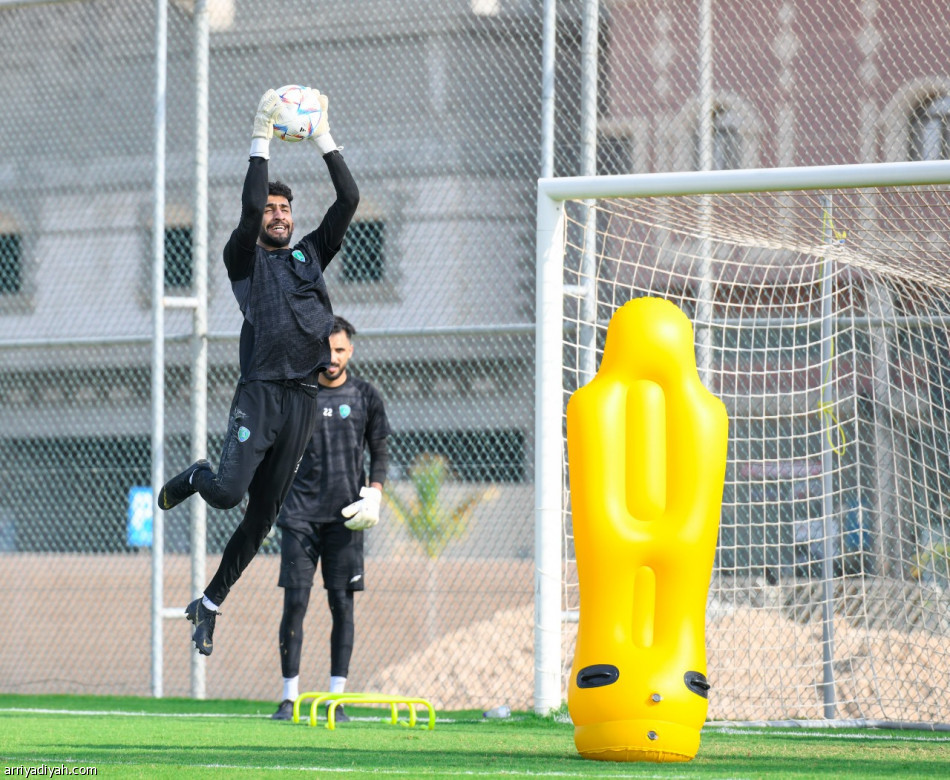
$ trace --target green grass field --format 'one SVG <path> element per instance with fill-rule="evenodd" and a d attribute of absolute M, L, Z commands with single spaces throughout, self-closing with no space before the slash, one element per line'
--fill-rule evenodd
<path fill-rule="evenodd" d="M 113 697 L 0 695 L 0 763 L 6 776 L 27 776 L 27 766 L 38 776 L 77 774 L 80 767 L 95 767 L 95 777 L 180 778 L 193 775 L 212 778 L 274 777 L 279 773 L 325 778 L 403 777 L 414 778 L 513 777 L 586 778 L 611 777 L 688 778 L 784 778 L 841 777 L 869 778 L 946 777 L 950 772 L 950 733 L 908 730 L 705 728 L 698 757 L 686 764 L 613 763 L 584 760 L 574 750 L 571 724 L 519 712 L 504 720 L 487 720 L 478 712 L 439 712 L 435 729 L 429 732 L 423 710 L 415 728 L 389 723 L 389 709 L 346 707 L 354 720 L 334 730 L 271 720 L 274 703 Z"/>

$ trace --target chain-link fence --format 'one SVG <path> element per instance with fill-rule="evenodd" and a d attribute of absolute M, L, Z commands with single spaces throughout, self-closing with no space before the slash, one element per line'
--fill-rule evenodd
<path fill-rule="evenodd" d="M 345 3 L 290 1 L 267 7 L 245 0 L 210 0 L 208 198 L 209 309 L 208 452 L 216 458 L 236 377 L 239 316 L 219 255 L 237 220 L 253 110 L 264 89 L 287 83 L 310 83 L 329 95 L 331 128 L 360 186 L 362 203 L 343 252 L 327 270 L 333 308 L 358 327 L 354 368 L 381 389 L 393 428 L 391 487 L 411 491 L 410 467 L 419 453 L 444 454 L 455 475 L 443 490 L 448 505 L 478 497 L 465 534 L 434 558 L 390 516 L 368 534 L 367 591 L 356 598 L 357 637 L 349 687 L 424 693 L 440 706 L 531 705 L 533 678 L 534 246 L 536 181 L 545 156 L 542 134 L 543 9 L 539 0 L 355 0 Z M 148 693 L 150 552 L 128 536 L 133 489 L 150 483 L 151 256 L 157 229 L 163 229 L 166 295 L 189 296 L 194 288 L 196 71 L 193 1 L 173 0 L 167 6 L 167 126 L 164 225 L 154 225 L 156 3 L 148 0 L 0 3 L 0 151 L 0 636 L 0 689 L 12 691 Z M 581 136 L 584 1 L 557 2 L 554 172 L 575 175 L 595 143 L 598 173 L 876 161 L 950 156 L 950 71 L 944 4 L 887 2 L 608 2 L 600 3 L 596 138 Z M 277 543 L 271 538 L 232 594 L 216 633 L 218 648 L 206 666 L 208 696 L 279 696 Z M 191 461 L 191 312 L 166 311 L 165 473 Z M 273 144 L 270 174 L 293 185 L 296 224 L 314 226 L 333 196 L 322 161 L 307 145 Z M 189 511 L 187 503 L 165 516 L 165 605 L 182 607 L 189 598 Z M 321 688 L 328 674 L 329 613 L 315 597 L 308 618 L 301 683 Z M 189 693 L 189 627 L 168 620 L 164 638 L 164 694 Z M 208 512 L 209 571 L 240 513 Z"/>
<path fill-rule="evenodd" d="M 453 470 L 440 498 L 447 509 L 476 498 L 464 533 L 441 550 L 428 550 L 389 514 L 368 536 L 367 591 L 356 599 L 357 638 L 349 688 L 424 693 L 443 706 L 530 705 L 532 624 L 532 204 L 537 162 L 541 16 L 529 5 L 481 12 L 466 2 L 281 3 L 279 10 L 240 0 L 207 3 L 210 30 L 208 100 L 208 454 L 217 457 L 237 376 L 239 314 L 219 254 L 238 218 L 253 112 L 264 89 L 292 82 L 314 85 L 330 96 L 331 128 L 361 189 L 362 202 L 344 250 L 327 271 L 334 308 L 358 328 L 353 369 L 380 388 L 392 426 L 390 488 L 411 493 L 411 465 L 421 453 L 445 455 Z M 12 691 L 95 691 L 142 694 L 150 691 L 150 560 L 128 519 L 136 488 L 150 485 L 151 252 L 154 235 L 156 4 L 145 0 L 27 3 L 0 10 L 0 95 L 18 109 L 2 117 L 0 316 L 2 330 L 0 543 L 3 547 L 0 688 Z M 166 296 L 186 298 L 194 293 L 196 68 L 193 2 L 167 5 L 167 127 L 164 243 Z M 281 608 L 276 537 L 270 539 L 223 610 L 215 656 L 207 663 L 206 695 L 275 698 L 281 693 L 277 633 Z M 190 461 L 192 313 L 169 307 L 165 312 L 165 474 L 174 474 Z M 313 230 L 334 195 L 323 162 L 309 143 L 271 145 L 271 176 L 292 184 L 297 227 Z M 165 607 L 181 607 L 190 599 L 190 502 L 165 515 Z M 300 684 L 311 689 L 326 686 L 329 662 L 329 610 L 316 591 L 309 615 Z M 189 694 L 189 629 L 184 622 L 164 622 L 164 694 Z M 242 508 L 207 514 L 208 573 L 240 516 Z"/>

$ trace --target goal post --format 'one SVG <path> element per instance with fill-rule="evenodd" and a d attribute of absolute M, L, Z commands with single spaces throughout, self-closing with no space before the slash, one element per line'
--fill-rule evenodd
<path fill-rule="evenodd" d="M 950 338 L 950 161 L 934 161 L 540 179 L 538 186 L 537 231 L 535 494 L 535 711 L 542 714 L 562 706 L 576 629 L 576 576 L 573 557 L 564 415 L 568 396 L 593 376 L 611 314 L 629 299 L 650 294 L 670 299 L 690 315 L 696 335 L 697 363 L 706 386 L 728 405 L 731 437 L 719 541 L 707 612 L 711 720 L 950 724 L 950 705 L 943 695 L 950 681 Z"/>

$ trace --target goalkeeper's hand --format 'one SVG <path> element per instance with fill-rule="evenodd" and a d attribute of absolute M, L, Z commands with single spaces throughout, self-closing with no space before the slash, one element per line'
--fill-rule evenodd
<path fill-rule="evenodd" d="M 365 486 L 360 489 L 361 499 L 348 505 L 341 510 L 342 515 L 348 519 L 343 525 L 352 530 L 364 530 L 375 526 L 379 521 L 380 506 L 382 494 L 378 488 Z"/>
<path fill-rule="evenodd" d="M 311 91 L 315 91 L 318 96 L 318 100 L 322 108 L 322 114 L 321 119 L 310 138 L 310 139 L 319 149 L 322 155 L 338 149 L 338 148 L 329 132 L 328 111 L 328 97 L 315 89 Z"/>
<path fill-rule="evenodd" d="M 262 96 L 253 121 L 252 138 L 259 138 L 268 141 L 272 140 L 274 123 L 280 104 L 280 97 L 274 89 L 268 89 Z"/>

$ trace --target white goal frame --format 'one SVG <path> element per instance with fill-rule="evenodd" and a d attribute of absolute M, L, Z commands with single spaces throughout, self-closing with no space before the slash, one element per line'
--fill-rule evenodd
<path fill-rule="evenodd" d="M 562 616 L 562 422 L 565 401 L 562 388 L 562 345 L 566 235 L 565 201 L 601 198 L 626 198 L 827 189 L 849 189 L 950 184 L 950 161 L 909 162 L 693 172 L 655 173 L 610 176 L 543 178 L 538 181 L 537 211 L 536 278 L 535 560 L 534 709 L 540 715 L 558 709 L 563 702 Z"/>

